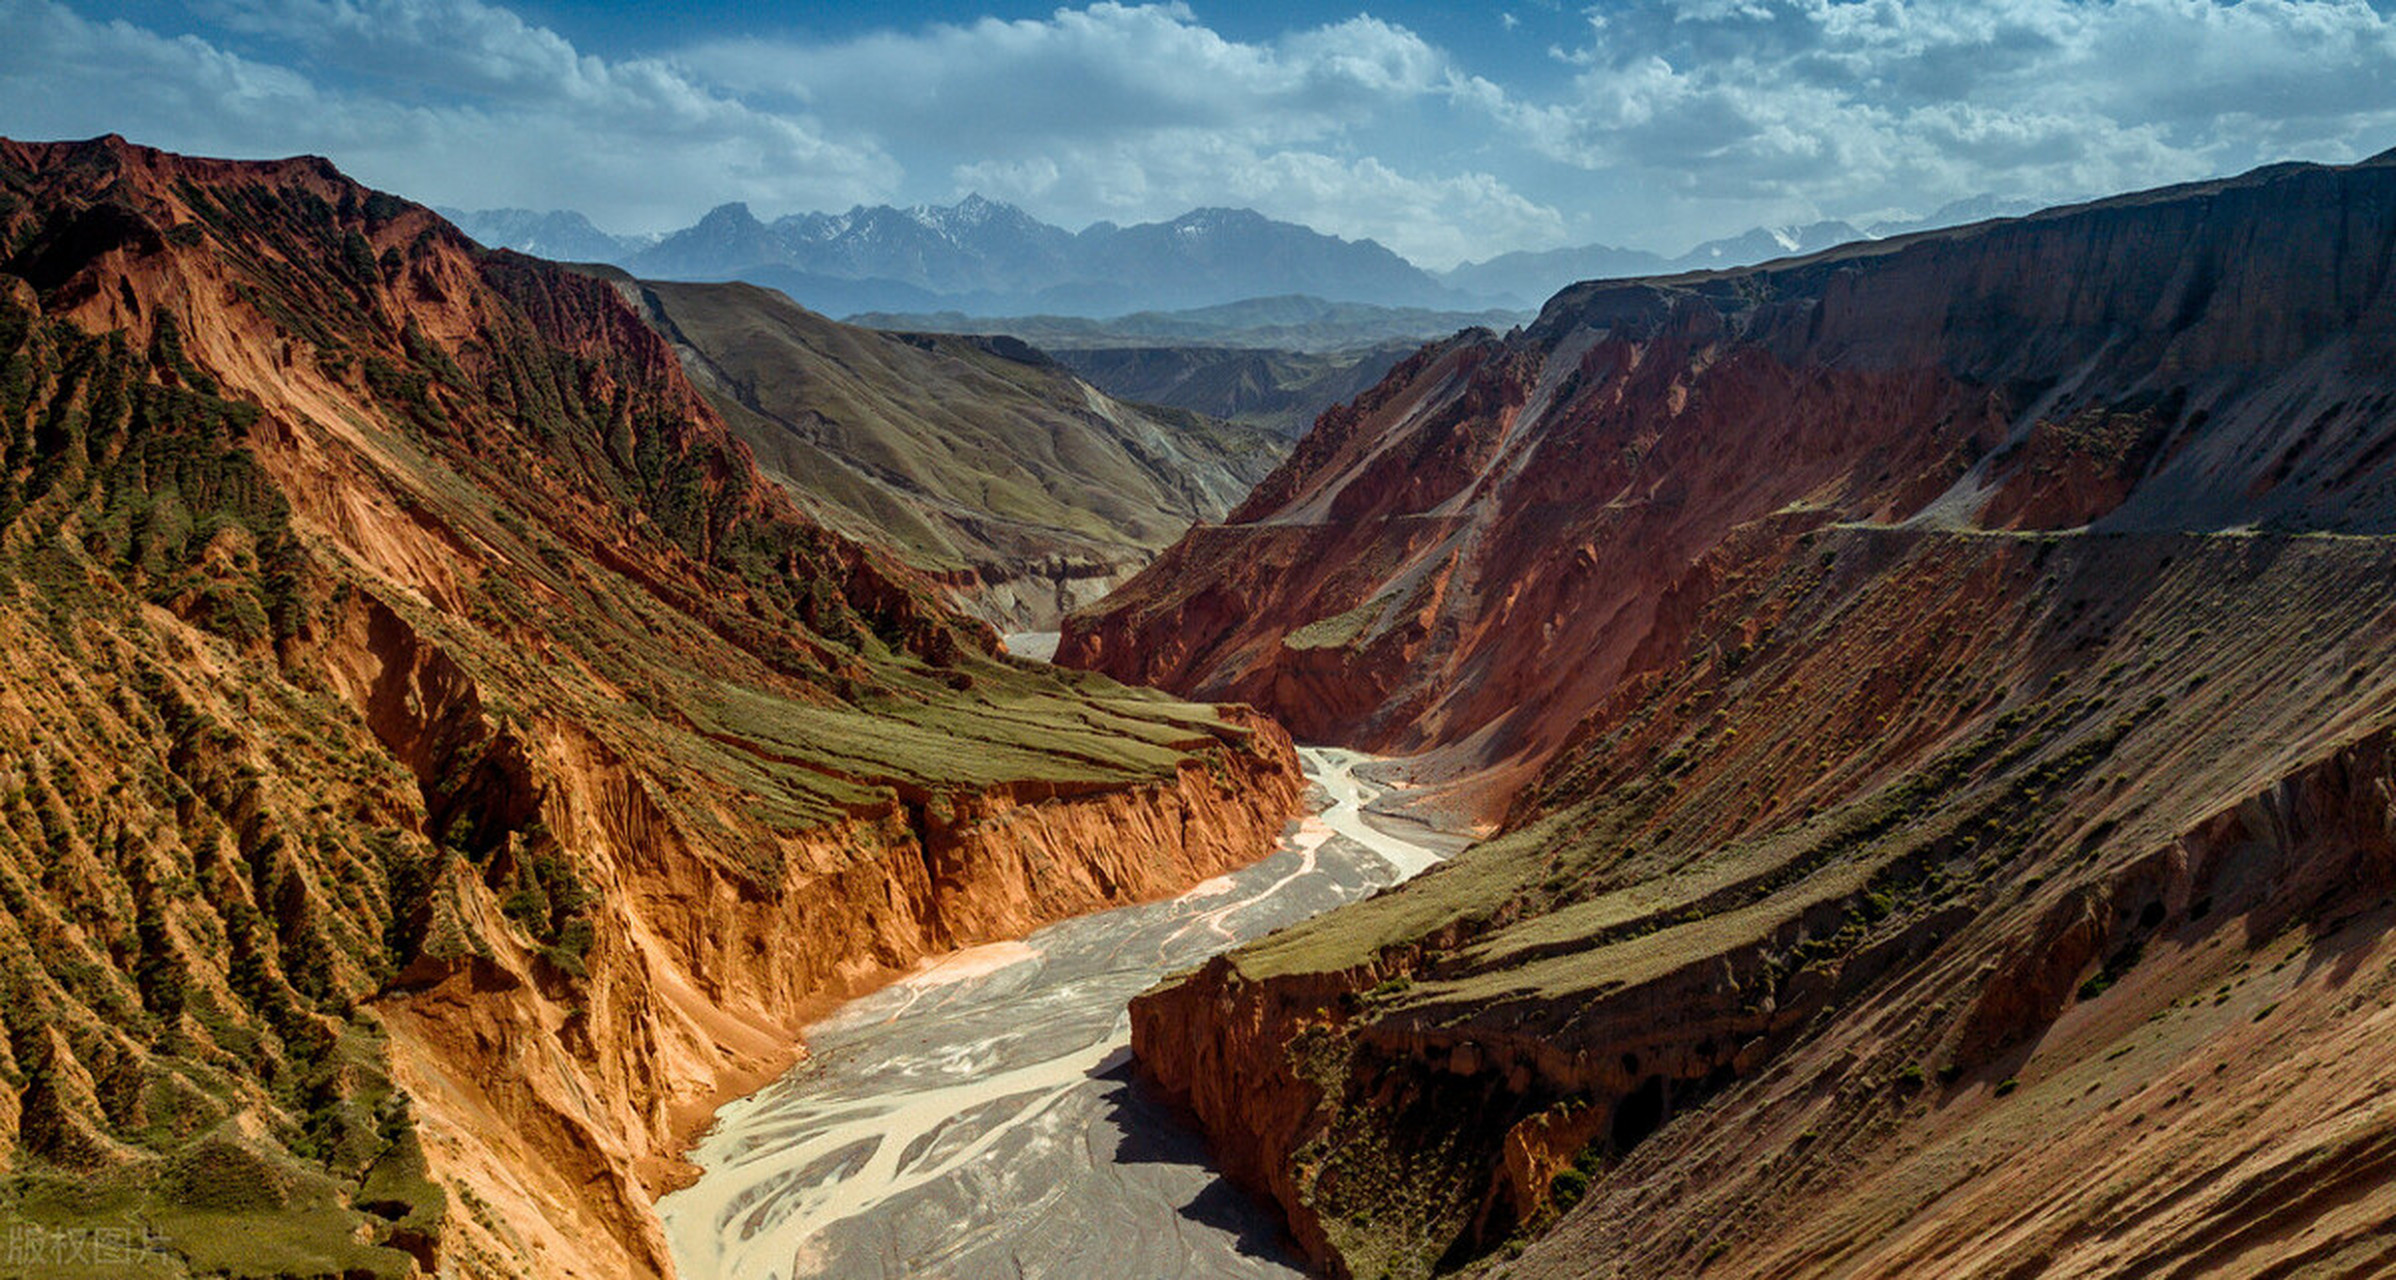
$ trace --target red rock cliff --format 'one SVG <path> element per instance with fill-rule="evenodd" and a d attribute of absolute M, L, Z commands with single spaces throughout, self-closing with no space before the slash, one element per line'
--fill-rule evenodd
<path fill-rule="evenodd" d="M 1351 405 L 1327 413 L 1296 453 L 1224 526 L 1198 528 L 1125 588 L 1068 621 L 1058 660 L 1189 693 L 1254 701 L 1306 739 L 1439 757 L 1456 768 L 1503 766 L 1493 789 L 1507 795 L 1637 668 L 1648 636 L 1669 633 L 1710 557 L 1754 521 L 1792 510 L 1831 520 L 2115 532 L 2273 527 L 2384 531 L 2390 519 L 2389 369 L 2396 366 L 2396 307 L 2389 288 L 2396 163 L 2285 167 L 2012 220 L 1871 243 L 1743 271 L 1573 286 L 1520 333 L 1468 333 L 1428 348 Z"/>
<path fill-rule="evenodd" d="M 670 1269 L 648 1200 L 681 1174 L 674 1155 L 715 1099 L 787 1063 L 808 1009 L 941 950 L 1020 933 L 1065 914 L 1171 893 L 1268 850 L 1301 786 L 1289 740 L 1267 719 L 995 658 L 988 628 L 950 613 L 920 576 L 802 519 L 688 384 L 670 350 L 608 285 L 515 255 L 485 253 L 425 209 L 354 185 L 321 160 L 245 163 L 187 159 L 108 139 L 82 144 L 0 143 L 0 439 L 9 467 L 0 491 L 0 738 L 25 771 L 0 836 L 0 947 L 11 975 L 0 1076 L 6 1159 L 32 1189 L 100 1186 L 153 1221 L 195 1265 L 273 1266 L 294 1274 L 646 1275 Z"/>
<path fill-rule="evenodd" d="M 1731 274 L 1567 289 L 1529 332 L 1440 345 L 1323 429 L 1233 525 L 1199 531 L 1068 639 L 1082 661 L 1260 699 L 1309 734 L 1509 763 L 1502 833 L 1406 886 L 1228 955 L 1134 1003 L 1140 1069 L 1198 1116 L 1233 1176 L 1274 1198 L 1315 1260 L 1333 1274 L 1423 1276 L 1471 1264 L 1505 1275 L 2372 1274 L 2391 1266 L 2390 1064 L 2369 1049 L 2396 981 L 2391 738 L 2396 732 L 2396 362 L 2396 166 L 2293 167 Z"/>

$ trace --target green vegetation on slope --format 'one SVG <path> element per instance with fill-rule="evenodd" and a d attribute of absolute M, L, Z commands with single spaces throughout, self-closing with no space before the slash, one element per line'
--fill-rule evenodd
<path fill-rule="evenodd" d="M 1094 384 L 1124 399 L 1172 406 L 1260 428 L 1295 439 L 1305 434 L 1323 410 L 1352 399 L 1379 383 L 1389 370 L 1419 347 L 1416 341 L 1399 341 L 1334 352 L 1313 352 L 1209 346 L 1103 346 L 1055 348 L 1055 358 Z"/>
<path fill-rule="evenodd" d="M 412 1274 L 408 1243 L 438 1226 L 446 1201 L 435 1187 L 393 1173 L 414 1143 L 382 1062 L 376 1016 L 361 1003 L 398 968 L 389 940 L 402 885 L 425 882 L 433 852 L 411 832 L 415 785 L 321 682 L 283 677 L 272 654 L 317 623 L 326 602 L 277 491 L 239 441 L 259 409 L 208 394 L 165 323 L 147 352 L 40 317 L 19 285 L 0 296 L 0 630 L 9 656 L 0 683 L 0 755 L 11 761 L 0 809 L 0 1080 L 13 1094 L 11 1179 L 0 1185 L 0 1217 L 22 1237 L 21 1275 L 112 1274 L 100 1244 L 158 1275 L 229 1267 L 239 1274 Z M 352 1193 L 379 1179 L 372 1210 Z"/>
<path fill-rule="evenodd" d="M 1138 565 L 1195 521 L 1217 519 L 1282 458 L 1287 444 L 1269 434 L 1181 412 L 1130 405 L 1095 392 L 1066 369 L 1018 342 L 884 333 L 837 324 L 798 307 L 778 294 L 746 284 L 629 283 L 654 323 L 675 342 L 694 378 L 774 478 L 823 521 L 849 534 L 898 549 L 919 567 L 938 572 L 977 572 L 986 582 L 1038 576 L 1094 577 Z"/>
<path fill-rule="evenodd" d="M 421 209 L 352 186 L 317 161 L 258 167 L 180 160 L 108 142 L 0 151 L 0 1238 L 0 1275 L 67 1276 L 99 1247 L 139 1254 L 91 1274 L 408 1275 L 439 1267 L 499 1274 L 532 1266 L 540 1201 L 498 1207 L 435 1171 L 427 1113 L 458 1099 L 395 1088 L 396 1061 L 436 1065 L 531 1007 L 546 1014 L 536 1053 L 480 1055 L 465 1072 L 512 1106 L 463 1139 L 581 1170 L 574 1221 L 598 1256 L 647 1267 L 624 1147 L 651 1140 L 644 1127 L 606 1128 L 667 1093 L 626 1099 L 613 1072 L 657 1076 L 659 980 L 627 937 L 624 859 L 683 860 L 665 872 L 744 909 L 883 855 L 875 840 L 952 796 L 1060 797 L 1169 779 L 1248 743 L 1215 709 L 992 655 L 988 628 L 947 611 L 930 585 L 875 552 L 802 520 L 680 378 L 668 350 L 606 284 L 510 254 L 481 254 Z M 825 966 L 871 961 L 877 939 L 800 939 Z M 552 1124 L 541 1084 L 575 1097 L 571 1122 Z M 446 1015 L 472 1025 L 453 1045 L 423 1038 Z M 123 316 L 103 332 L 66 317 Z"/>
<path fill-rule="evenodd" d="M 1512 828 L 1394 892 L 1316 918 L 1231 954 L 1226 987 L 1319 991 L 1325 974 L 1347 989 L 1288 1045 L 1290 1071 L 1325 1097 L 1292 1161 L 1304 1200 L 1343 1261 L 1359 1274 L 1426 1275 L 1456 1268 L 1554 1220 L 1517 1221 L 1492 1183 L 1511 1126 L 1588 1108 L 1598 1123 L 1569 1198 L 1621 1162 L 1659 1122 L 1758 1070 L 1763 1049 L 1836 1033 L 1847 1006 L 1873 1001 L 1875 1022 L 1839 1075 L 1890 1083 L 1882 1103 L 1840 1109 L 1841 1141 L 1882 1132 L 1878 1110 L 1923 1089 L 2009 1075 L 2046 999 L 2097 999 L 2138 965 L 2145 942 L 2179 927 L 2202 931 L 2211 899 L 2165 913 L 2152 861 L 2207 818 L 2396 710 L 2396 687 L 2354 645 L 2380 626 L 2389 553 L 2382 541 L 2327 537 L 2033 538 L 1853 527 L 1790 542 L 1765 576 L 1710 608 L 1681 660 L 1598 717 L 1520 802 Z M 1975 976 L 1974 945 L 2048 936 L 2020 966 L 2070 955 L 2049 993 L 2023 973 Z M 2043 920 L 2074 918 L 2085 902 L 2099 932 L 2066 952 Z M 1631 1125 L 1633 1089 L 1653 1079 L 1655 1116 Z"/>

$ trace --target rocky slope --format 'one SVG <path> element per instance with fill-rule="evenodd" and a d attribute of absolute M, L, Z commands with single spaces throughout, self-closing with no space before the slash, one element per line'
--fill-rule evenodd
<path fill-rule="evenodd" d="M 1576 286 L 1518 335 L 1469 333 L 1420 353 L 1320 425 L 1224 525 L 1196 529 L 1138 580 L 1069 625 L 1060 660 L 1184 692 L 1255 700 L 1301 737 L 1522 769 L 1545 759 L 1635 668 L 1647 636 L 1703 597 L 1720 549 L 1759 519 L 1804 510 L 1826 520 L 2020 532 L 2090 527 L 2102 534 L 2242 527 L 2380 533 L 2396 518 L 2386 485 L 2384 220 L 2377 205 L 2396 165 L 2306 167 L 1886 242 L 1743 272 Z"/>
<path fill-rule="evenodd" d="M 2396 1213 L 2394 1078 L 2373 1043 L 2396 985 L 2396 766 L 2396 373 L 2396 156 L 2348 168 L 2292 166 L 1738 272 L 1573 288 L 1520 335 L 1469 334 L 1425 352 L 1314 433 L 1226 526 L 1200 529 L 1064 638 L 1070 658 L 1195 692 L 1252 694 L 1304 736 L 1423 752 L 1510 797 L 1500 835 L 1408 886 L 1224 958 L 1134 1006 L 1141 1067 L 1196 1112 L 1234 1173 L 1282 1203 L 1297 1237 L 1334 1274 L 1703 1275 L 2377 1274 Z"/>
<path fill-rule="evenodd" d="M 682 374 L 673 352 L 609 284 L 513 254 L 484 252 L 427 210 L 353 184 L 319 159 L 247 164 L 176 157 L 110 139 L 78 144 L 0 143 L 0 803 L 0 1211 L 30 1227 L 145 1237 L 151 1274 L 626 1276 L 667 1270 L 649 1198 L 678 1177 L 677 1146 L 720 1095 L 786 1063 L 804 1010 L 932 952 L 1018 932 L 1061 914 L 1173 891 L 1266 849 L 1297 796 L 1288 740 L 1262 719 L 995 658 L 988 628 L 950 613 L 920 575 L 802 518 Z M 36 1250 L 0 1264 L 42 1275 L 55 1259 Z"/>
<path fill-rule="evenodd" d="M 689 375 L 773 478 L 820 523 L 887 548 L 956 591 L 961 605 L 1007 631 L 1054 631 L 1065 611 L 1094 600 L 1128 577 L 1195 522 L 1219 519 L 1287 454 L 1286 438 L 1182 412 L 1130 404 L 1100 392 L 1033 348 L 1009 339 L 885 333 L 832 322 L 756 285 L 640 282 L 616 276 L 630 300 L 672 341 Z"/>

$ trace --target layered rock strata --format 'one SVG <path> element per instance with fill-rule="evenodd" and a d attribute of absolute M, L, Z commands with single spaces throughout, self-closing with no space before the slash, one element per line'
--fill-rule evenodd
<path fill-rule="evenodd" d="M 1501 834 L 1405 887 L 1229 955 L 1134 1004 L 1140 1068 L 1199 1117 L 1232 1174 L 1281 1203 L 1298 1240 L 1332 1274 L 2371 1274 L 2390 1265 L 2391 1072 L 2372 1044 L 2396 984 L 2396 773 L 2396 653 L 2396 164 L 2296 166 L 1730 274 L 1575 287 L 1526 332 L 1434 346 L 1313 436 L 1226 527 L 1197 531 L 1104 609 L 1070 624 L 1066 654 L 1189 689 L 1257 696 L 1298 730 L 1501 768 Z"/>
<path fill-rule="evenodd" d="M 1254 701 L 1306 740 L 1436 756 L 1458 767 L 1500 767 L 1509 793 L 1639 666 L 1638 646 L 1704 590 L 1708 562 L 1745 528 L 1777 513 L 1955 529 L 2129 533 L 2240 528 L 2384 533 L 2391 522 L 2388 359 L 2396 344 L 2387 287 L 2396 165 L 2292 166 L 2010 220 L 1863 244 L 1743 271 L 1578 285 L 1556 296 L 1532 327 L 1505 336 L 1478 330 L 1427 348 L 1321 424 L 1223 525 L 1197 528 L 1125 588 L 1067 622 L 1058 660 L 1190 694 Z"/>

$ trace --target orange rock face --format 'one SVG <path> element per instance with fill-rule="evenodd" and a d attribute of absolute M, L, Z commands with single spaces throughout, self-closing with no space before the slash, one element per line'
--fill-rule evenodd
<path fill-rule="evenodd" d="M 0 843 L 0 947 L 14 976 L 0 1068 L 9 1157 L 28 1179 L 109 1177 L 195 1260 L 341 1272 L 620 1277 L 670 1269 L 648 1201 L 682 1174 L 675 1154 L 716 1102 L 788 1065 L 807 1012 L 944 950 L 1017 935 L 1063 915 L 1173 893 L 1268 850 L 1302 786 L 1288 738 L 1268 720 L 996 658 L 989 628 L 953 614 L 918 574 L 803 520 L 687 382 L 671 351 L 607 283 L 474 245 L 425 209 L 355 186 L 318 159 L 254 164 L 189 159 L 108 140 L 0 146 L 0 422 L 10 469 L 0 503 L 0 732 L 11 759 L 57 761 L 19 791 Z M 192 1206 L 247 1216 L 183 1237 Z"/>
<path fill-rule="evenodd" d="M 1403 887 L 1236 952 L 1134 1003 L 1141 1070 L 1201 1119 L 1227 1169 L 1283 1206 L 1296 1237 L 1330 1274 L 1422 1276 L 1474 1262 L 1499 1275 L 2372 1274 L 2390 1267 L 2389 1062 L 2367 1050 L 2395 981 L 2390 736 L 2396 733 L 2396 293 L 2396 165 L 2286 169 L 1727 275 L 1575 287 L 1525 333 L 1435 346 L 1322 430 L 1230 525 L 1199 531 L 1065 639 L 1073 659 L 1256 699 L 1308 735 L 1412 749 L 1481 774 L 1500 834 Z M 1389 456 L 1432 459 L 1427 486 L 1397 485 Z"/>

